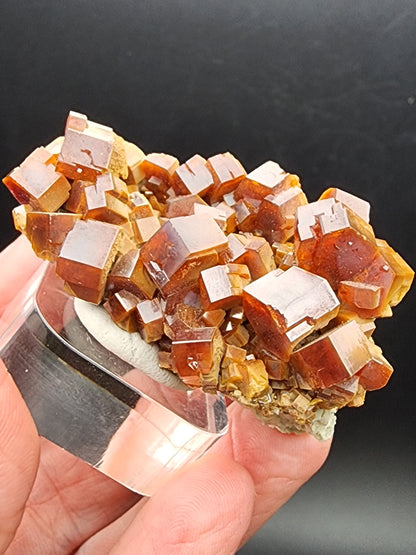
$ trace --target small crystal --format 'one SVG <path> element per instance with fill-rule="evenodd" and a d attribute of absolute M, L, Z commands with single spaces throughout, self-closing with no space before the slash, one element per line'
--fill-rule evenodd
<path fill-rule="evenodd" d="M 182 195 L 189 195 L 187 194 L 198 195 L 203 197 L 213 189 L 214 185 L 214 179 L 207 166 L 206 160 L 201 156 L 197 154 L 176 169 L 172 181 L 172 185 L 177 194 Z"/>
<path fill-rule="evenodd" d="M 220 308 L 224 309 L 228 309 L 237 304 L 241 304 L 242 294 L 242 290 L 251 280 L 249 271 L 246 265 L 238 264 L 229 264 L 227 265 L 219 265 L 202 271 L 200 277 L 201 297 L 202 305 L 205 310 L 211 310 Z"/>
<path fill-rule="evenodd" d="M 140 300 L 140 299 L 129 291 L 125 290 L 120 290 L 111 296 L 103 305 L 106 310 L 110 315 L 114 322 L 118 324 L 123 329 L 130 332 L 136 332 L 138 329 L 137 310 L 136 306 Z"/>
<path fill-rule="evenodd" d="M 211 203 L 217 202 L 222 199 L 224 195 L 233 191 L 241 181 L 245 177 L 246 173 L 240 162 L 230 153 L 228 152 L 222 154 L 218 154 L 209 158 L 207 161 L 207 165 L 213 177 L 214 182 L 210 198 Z"/>
<path fill-rule="evenodd" d="M 218 328 L 204 327 L 206 328 L 200 328 L 184 330 L 175 337 L 172 343 L 172 364 L 174 369 L 185 383 L 191 387 L 198 387 L 202 386 L 205 390 L 216 390 L 217 386 L 221 360 L 224 352 L 224 342 Z"/>
<path fill-rule="evenodd" d="M 147 272 L 140 257 L 140 252 L 137 248 L 129 251 L 118 259 L 108 276 L 106 286 L 108 293 L 114 293 L 124 289 L 142 299 L 152 299 L 156 289 L 156 287 Z"/>
<path fill-rule="evenodd" d="M 144 340 L 149 343 L 159 340 L 163 334 L 163 313 L 158 299 L 141 301 L 136 305 L 138 320 L 138 324 L 139 330 Z"/>

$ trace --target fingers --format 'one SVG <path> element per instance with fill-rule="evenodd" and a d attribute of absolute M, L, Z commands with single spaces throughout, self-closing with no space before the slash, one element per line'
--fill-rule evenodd
<path fill-rule="evenodd" d="M 13 299 L 37 269 L 42 262 L 33 252 L 28 241 L 24 236 L 21 236 L 0 253 L 0 266 L 1 270 L 0 287 L 0 317 L 6 307 Z"/>
<path fill-rule="evenodd" d="M 243 466 L 249 473 L 252 478 L 256 493 L 252 521 L 246 533 L 245 540 L 252 536 L 322 465 L 328 454 L 331 442 L 320 442 L 311 436 L 306 434 L 297 435 L 293 434 L 284 434 L 261 423 L 254 413 L 235 403 L 228 408 L 230 422 L 230 432 L 225 436 L 213 447 L 213 451 L 219 451 L 230 454 L 236 462 Z"/>
<path fill-rule="evenodd" d="M 97 536 L 82 549 L 79 553 L 108 553 L 124 555 L 139 553 L 154 554 L 169 553 L 169 555 L 206 554 L 226 555 L 235 553 L 248 526 L 252 515 L 254 492 L 253 483 L 247 472 L 230 458 L 219 455 L 208 454 L 195 463 L 191 463 L 175 474 L 162 490 L 147 501 L 139 510 L 135 510 Z"/>
<path fill-rule="evenodd" d="M 89 540 L 80 551 L 82 555 L 105 552 L 128 554 L 137 552 L 152 553 L 211 553 L 233 553 L 239 548 L 238 537 L 243 544 L 250 537 L 320 468 L 329 452 L 330 442 L 320 442 L 305 434 L 301 435 L 283 434 L 262 424 L 251 411 L 234 403 L 229 407 L 230 431 L 200 461 L 184 468 L 172 478 L 171 482 L 144 505 L 135 508 Z"/>
<path fill-rule="evenodd" d="M 3 553 L 13 538 L 22 517 L 26 501 L 32 488 L 38 467 L 39 453 L 39 440 L 36 428 L 27 408 L 20 394 L 5 366 L 0 360 L 0 553 Z"/>

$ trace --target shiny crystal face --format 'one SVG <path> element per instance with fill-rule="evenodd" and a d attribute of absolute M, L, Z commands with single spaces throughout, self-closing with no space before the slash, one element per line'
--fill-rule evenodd
<path fill-rule="evenodd" d="M 120 138 L 111 128 L 89 121 L 85 115 L 70 112 L 64 134 L 49 145 L 37 149 L 2 180 L 21 205 L 13 210 L 14 225 L 29 238 L 36 255 L 56 263 L 56 270 L 69 293 L 103 307 L 121 329 L 140 333 L 145 341 L 158 344 L 161 367 L 176 373 L 187 386 L 211 392 L 218 390 L 255 410 L 262 419 L 284 431 L 309 432 L 321 438 L 320 428 L 340 407 L 362 405 L 366 392 L 381 388 L 388 382 L 393 370 L 371 338 L 375 318 L 390 316 L 410 287 L 414 273 L 408 265 L 384 240 L 377 239 L 370 224 L 368 202 L 340 189 L 330 188 L 315 202 L 308 203 L 298 176 L 286 172 L 275 161 L 267 161 L 248 173 L 229 151 L 205 158 L 198 154 L 181 163 L 171 154 L 153 153 L 145 155 L 139 147 Z"/>

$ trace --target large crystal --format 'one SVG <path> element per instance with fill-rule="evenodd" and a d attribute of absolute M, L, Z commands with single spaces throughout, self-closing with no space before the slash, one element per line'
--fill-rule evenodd
<path fill-rule="evenodd" d="M 303 339 L 314 331 L 327 325 L 330 320 L 336 316 L 339 308 L 339 301 L 326 280 L 309 272 L 293 266 L 285 272 L 278 269 L 270 272 L 246 286 L 243 292 L 243 303 L 244 311 L 255 332 L 270 352 L 285 361 L 289 360 L 294 347 Z"/>

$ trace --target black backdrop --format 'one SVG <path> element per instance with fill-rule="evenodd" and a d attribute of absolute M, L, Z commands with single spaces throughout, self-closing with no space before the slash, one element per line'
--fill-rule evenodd
<path fill-rule="evenodd" d="M 0 150 L 1 172 L 3 176 L 34 148 L 61 134 L 69 108 L 86 113 L 92 120 L 107 124 L 146 150 L 174 153 L 182 162 L 195 152 L 207 156 L 230 149 L 249 171 L 268 158 L 278 161 L 283 167 L 300 175 L 307 197 L 314 201 L 323 189 L 335 184 L 372 202 L 372 222 L 379 237 L 386 238 L 415 267 L 416 73 L 416 2 L 400 0 L 235 0 L 175 0 L 133 1 L 123 0 L 21 1 L 3 0 L 0 6 L 1 55 Z M 413 290 L 391 319 L 380 322 L 375 337 L 396 370 L 387 389 L 369 395 L 364 408 L 344 410 L 340 415 L 333 450 L 325 467 L 240 553 L 410 553 L 416 551 L 416 488 L 414 326 L 415 294 Z M 15 202 L 3 186 L 0 190 L 0 247 L 4 246 L 16 236 L 9 213 Z"/>

